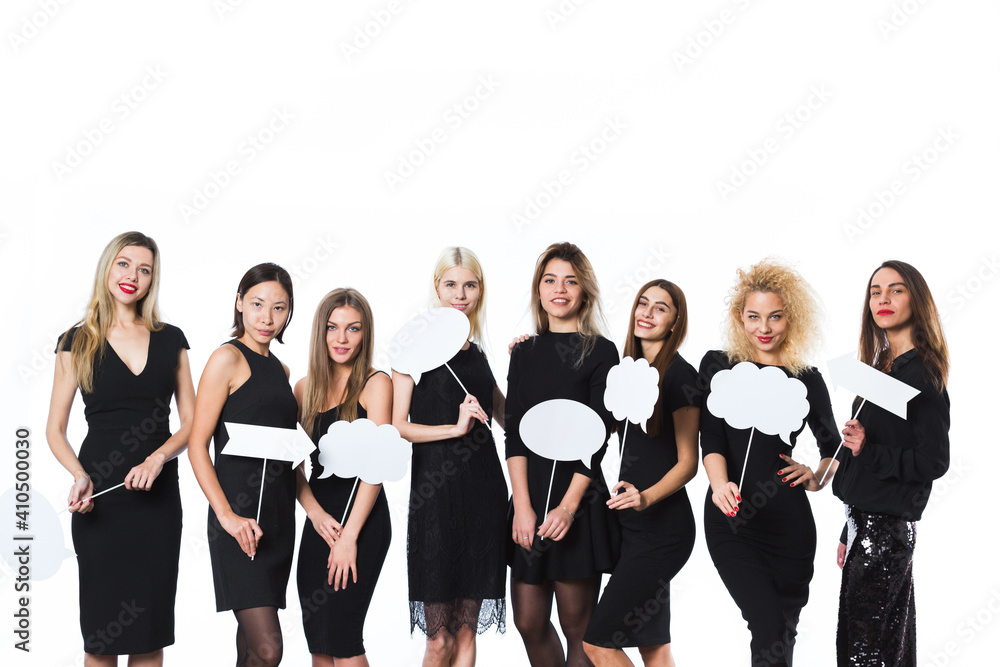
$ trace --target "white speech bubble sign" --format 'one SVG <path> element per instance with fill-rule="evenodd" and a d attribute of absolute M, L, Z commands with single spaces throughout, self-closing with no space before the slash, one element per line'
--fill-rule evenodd
<path fill-rule="evenodd" d="M 320 479 L 335 474 L 342 478 L 358 477 L 366 483 L 374 485 L 402 479 L 406 473 L 411 456 L 411 444 L 401 437 L 397 429 L 390 424 L 376 425 L 373 421 L 364 418 L 349 422 L 342 420 L 333 423 L 319 441 L 319 461 L 324 469 Z"/>
<path fill-rule="evenodd" d="M 842 387 L 870 402 L 875 404 L 905 420 L 907 416 L 907 403 L 921 392 L 917 389 L 856 359 L 852 353 L 829 360 L 828 365 L 831 381 L 836 387 Z"/>
<path fill-rule="evenodd" d="M 296 466 L 309 456 L 315 446 L 300 424 L 292 429 L 228 422 L 224 422 L 230 438 L 221 453 L 227 455 L 276 460 L 289 462 Z"/>
<path fill-rule="evenodd" d="M 753 428 L 766 434 L 777 435 L 787 444 L 791 444 L 791 434 L 800 428 L 809 411 L 806 386 L 798 379 L 787 376 L 783 370 L 774 366 L 759 368 L 751 362 L 741 362 L 729 370 L 720 371 L 713 376 L 707 407 L 712 414 L 723 419 L 732 427 L 738 429 Z"/>
<path fill-rule="evenodd" d="M 551 399 L 535 405 L 524 414 L 519 425 L 521 439 L 531 451 L 543 457 L 558 461 L 582 461 L 589 469 L 592 455 L 604 444 L 606 433 L 605 425 L 600 416 L 590 407 L 580 402 L 567 399 Z"/>
<path fill-rule="evenodd" d="M 413 376 L 415 383 L 421 374 L 441 366 L 454 357 L 468 341 L 470 333 L 470 321 L 466 315 L 454 308 L 433 308 L 412 318 L 400 328 L 389 343 L 388 350 L 392 369 Z"/>
<path fill-rule="evenodd" d="M 637 360 L 630 357 L 624 357 L 618 364 L 611 368 L 607 377 L 604 399 L 605 405 L 612 413 L 617 421 L 627 420 L 638 425 L 646 432 L 646 421 L 652 416 L 659 393 L 659 373 L 643 357 Z"/>

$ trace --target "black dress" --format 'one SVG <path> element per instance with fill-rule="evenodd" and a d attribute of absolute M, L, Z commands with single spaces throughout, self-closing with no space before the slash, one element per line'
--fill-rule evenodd
<path fill-rule="evenodd" d="M 720 576 L 740 610 L 752 634 L 751 646 L 752 664 L 791 664 L 799 613 L 808 600 L 808 586 L 812 577 L 816 542 L 815 524 L 805 489 L 782 482 L 777 472 L 787 465 L 778 454 L 790 455 L 803 424 L 790 438 L 792 445 L 787 445 L 777 436 L 754 431 L 737 517 L 727 517 L 713 503 L 710 487 L 705 500 L 705 530 L 707 546 Z M 700 419 L 703 456 L 716 452 L 726 458 L 729 481 L 739 483 L 751 429 L 734 429 L 707 409 L 711 380 L 717 371 L 733 367 L 723 351 L 710 351 L 705 356 L 700 367 L 700 383 L 705 390 Z M 831 457 L 840 441 L 827 388 L 819 372 L 812 367 L 798 377 L 806 386 L 809 411 L 805 421 L 816 438 L 821 458 Z"/>
<path fill-rule="evenodd" d="M 272 459 L 265 460 L 221 453 L 230 439 L 224 423 L 229 422 L 290 429 L 296 428 L 297 403 L 281 363 L 273 354 L 263 356 L 251 350 L 239 340 L 226 341 L 240 350 L 250 367 L 251 376 L 229 396 L 219 417 L 214 435 L 215 468 L 220 484 L 233 511 L 241 517 L 256 518 L 263 476 L 263 498 L 258 523 L 263 533 L 253 560 L 244 553 L 236 540 L 222 528 L 213 509 L 208 507 L 208 538 L 218 612 L 268 606 L 283 608 L 294 548 L 295 473 L 291 463 Z"/>
<path fill-rule="evenodd" d="M 91 512 L 72 515 L 72 535 L 80 572 L 80 623 L 87 653 L 105 655 L 141 654 L 155 651 L 174 643 L 174 607 L 181 537 L 182 513 L 178 482 L 178 463 L 176 458 L 166 462 L 149 491 L 129 491 L 122 487 L 95 500 Z M 177 328 L 167 324 L 159 331 L 150 331 L 146 366 L 136 376 L 106 342 L 101 359 L 94 364 L 94 392 L 82 394 L 89 431 L 80 448 L 78 458 L 93 482 L 95 494 L 120 484 L 131 469 L 140 464 L 169 438 L 170 399 L 174 393 L 179 350 L 189 348 L 184 334 Z M 66 332 L 68 350 L 76 329 Z M 110 627 L 120 628 L 120 636 L 111 637 Z"/>
<path fill-rule="evenodd" d="M 328 582 L 328 559 L 331 549 L 307 519 L 303 529 L 297 565 L 297 585 L 302 611 L 304 629 L 310 653 L 328 655 L 339 659 L 364 655 L 363 631 L 367 611 L 389 547 L 391 536 L 390 514 L 384 489 L 380 489 L 374 504 L 357 539 L 357 582 L 349 580 L 346 588 L 336 591 Z M 345 516 L 344 511 L 349 499 L 353 509 L 356 493 L 352 494 L 356 478 L 345 479 L 331 473 L 327 478 L 319 479 L 324 472 L 317 449 L 311 453 L 312 470 L 308 484 L 319 504 L 339 522 Z M 333 423 L 340 419 L 340 405 L 317 415 L 311 438 L 317 444 Z M 366 418 L 367 413 L 359 402 L 357 419 Z"/>
<path fill-rule="evenodd" d="M 578 369 L 574 367 L 582 342 L 580 334 L 548 332 L 516 345 L 511 355 L 506 406 L 506 458 L 521 456 L 527 457 L 527 482 L 533 510 L 536 515 L 536 528 L 530 553 L 514 544 L 511 538 L 513 518 L 513 498 L 509 506 L 508 526 L 505 534 L 512 579 L 531 584 L 588 578 L 611 572 L 618 559 L 621 539 L 618 521 L 606 504 L 611 496 L 600 469 L 613 419 L 603 403 L 607 374 L 618 361 L 618 353 L 613 343 L 601 337 Z M 521 418 L 534 405 L 555 398 L 575 400 L 589 406 L 599 414 L 606 425 L 605 442 L 591 459 L 589 468 L 582 462 L 557 462 L 531 452 L 520 437 L 519 426 Z M 580 504 L 574 520 L 565 537 L 559 541 L 538 539 L 537 532 L 547 513 L 545 505 L 554 464 L 556 464 L 549 509 L 554 509 L 569 487 L 575 472 L 591 477 L 591 483 Z"/>
<path fill-rule="evenodd" d="M 454 636 L 463 625 L 480 634 L 495 624 L 502 633 L 506 623 L 506 570 L 503 556 L 507 487 L 490 427 L 475 420 L 472 428 L 464 437 L 413 444 L 407 539 L 407 555 L 411 634 L 415 626 L 430 637 L 443 629 Z M 465 394 L 449 370 L 442 366 L 423 374 L 413 390 L 409 418 L 414 424 L 433 425 L 456 424 Z M 447 363 L 492 420 L 495 379 L 485 356 L 478 346 L 471 343 L 468 349 L 460 351 Z"/>
<path fill-rule="evenodd" d="M 607 648 L 653 646 L 671 643 L 669 583 L 687 561 L 693 549 L 695 537 L 695 525 L 692 509 L 685 488 L 681 489 L 641 512 L 631 509 L 617 511 L 622 530 L 621 556 L 597 606 L 584 638 L 586 643 Z M 627 481 L 642 491 L 658 483 L 679 461 L 672 414 L 680 408 L 699 405 L 698 376 L 694 368 L 678 354 L 671 363 L 661 383 L 659 404 L 661 429 L 656 437 L 650 437 L 637 425 L 628 422 L 619 479 Z"/>
<path fill-rule="evenodd" d="M 838 457 L 841 462 L 833 483 L 833 492 L 847 504 L 849 535 L 841 536 L 848 548 L 843 569 L 837 636 L 838 665 L 884 665 L 893 667 L 916 664 L 916 626 L 912 566 L 917 524 L 930 497 L 933 481 L 945 474 L 949 466 L 950 400 L 946 389 L 939 391 L 915 349 L 894 358 L 889 375 L 921 392 L 907 403 L 906 420 L 867 401 L 856 417 L 865 429 L 865 445 L 856 458 L 846 448 Z"/>

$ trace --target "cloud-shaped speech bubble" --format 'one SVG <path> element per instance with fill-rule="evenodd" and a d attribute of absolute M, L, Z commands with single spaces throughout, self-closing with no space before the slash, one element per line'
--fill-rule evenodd
<path fill-rule="evenodd" d="M 652 416 L 659 393 L 659 373 L 643 357 L 637 360 L 626 356 L 608 372 L 604 399 L 605 405 L 612 413 L 616 420 L 627 420 L 641 426 L 644 432 L 646 428 L 646 421 Z"/>
<path fill-rule="evenodd" d="M 411 454 L 411 444 L 401 437 L 397 429 L 390 424 L 377 425 L 369 419 L 358 419 L 352 422 L 340 421 L 333 423 L 319 442 L 319 461 L 324 469 L 321 479 L 333 474 L 343 478 L 359 477 L 366 483 L 375 485 L 388 481 L 398 481 L 405 475 Z"/>
<path fill-rule="evenodd" d="M 4 542 L 2 556 L 11 573 L 16 576 L 19 571 L 18 550 L 26 548 L 30 549 L 30 578 L 35 581 L 48 579 L 56 574 L 64 560 L 75 556 L 74 552 L 65 546 L 65 534 L 61 523 L 52 505 L 38 491 L 31 491 L 29 503 L 29 510 L 24 516 L 23 529 L 16 514 L 17 506 L 26 504 L 18 500 L 16 491 L 12 488 L 0 495 L 0 511 L 5 516 L 14 518 L 13 527 L 15 528 Z"/>
<path fill-rule="evenodd" d="M 413 317 L 399 329 L 390 342 L 387 351 L 391 360 L 391 368 L 402 373 L 411 375 L 417 383 L 420 374 L 434 369 L 444 364 L 454 357 L 468 340 L 470 332 L 470 320 L 461 312 L 452 308 L 432 308 Z"/>
<path fill-rule="evenodd" d="M 800 428 L 809 411 L 806 386 L 799 380 L 788 376 L 779 368 L 772 366 L 761 368 L 750 362 L 741 362 L 729 370 L 720 371 L 713 377 L 707 407 L 712 414 L 723 419 L 732 427 L 738 429 L 754 428 L 766 434 L 777 435 L 787 444 L 791 444 L 790 435 Z"/>
<path fill-rule="evenodd" d="M 589 467 L 591 457 L 604 443 L 606 432 L 604 422 L 594 410 L 585 404 L 567 399 L 551 399 L 535 405 L 524 414 L 520 422 L 520 437 L 530 450 L 541 456 L 558 461 L 573 461 L 580 460 Z"/>

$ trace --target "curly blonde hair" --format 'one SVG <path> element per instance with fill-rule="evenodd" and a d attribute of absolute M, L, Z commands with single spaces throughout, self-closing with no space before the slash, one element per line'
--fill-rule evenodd
<path fill-rule="evenodd" d="M 821 342 L 821 308 L 817 297 L 812 289 L 794 269 L 769 257 L 750 267 L 748 271 L 737 269 L 737 280 L 726 299 L 729 317 L 724 329 L 727 356 L 731 363 L 755 360 L 755 348 L 746 335 L 742 317 L 748 295 L 756 292 L 773 293 L 780 297 L 784 304 L 783 308 L 787 323 L 786 337 L 779 350 L 781 364 L 797 377 L 809 368 L 808 360 Z"/>

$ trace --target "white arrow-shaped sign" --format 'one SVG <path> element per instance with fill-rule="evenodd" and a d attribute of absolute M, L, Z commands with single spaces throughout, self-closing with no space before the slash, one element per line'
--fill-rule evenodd
<path fill-rule="evenodd" d="M 863 398 L 851 420 L 856 419 L 865 402 L 869 401 L 906 420 L 907 402 L 918 395 L 920 391 L 856 359 L 853 354 L 849 353 L 829 361 L 828 366 L 830 377 L 835 386 L 844 388 Z M 844 443 L 843 439 L 834 454 L 832 463 L 824 472 L 820 481 L 821 488 Z"/>
<path fill-rule="evenodd" d="M 227 455 L 286 461 L 292 463 L 294 467 L 303 461 L 316 447 L 300 425 L 293 429 L 281 428 L 228 422 L 224 422 L 230 438 L 221 453 Z"/>
<path fill-rule="evenodd" d="M 301 425 L 297 424 L 295 429 L 282 428 L 229 422 L 224 422 L 230 438 L 221 453 L 233 456 L 241 456 L 262 459 L 264 471 L 268 459 L 291 462 L 294 468 L 305 459 L 315 447 Z M 256 521 L 260 521 L 265 476 L 262 471 Z"/>
<path fill-rule="evenodd" d="M 907 402 L 920 393 L 920 391 L 856 359 L 853 354 L 847 354 L 829 361 L 828 364 L 831 380 L 835 386 L 845 388 L 850 392 L 895 414 L 906 420 Z"/>

